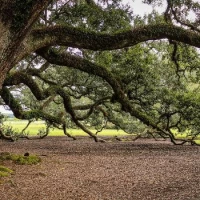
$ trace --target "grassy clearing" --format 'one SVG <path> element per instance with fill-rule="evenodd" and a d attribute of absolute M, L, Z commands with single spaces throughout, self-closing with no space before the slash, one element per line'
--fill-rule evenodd
<path fill-rule="evenodd" d="M 192 139 L 191 131 L 190 130 L 180 133 L 177 132 L 177 130 L 174 130 L 173 133 L 176 139 Z M 200 144 L 200 136 L 198 135 L 195 139 L 194 141 L 198 144 Z"/>
<path fill-rule="evenodd" d="M 43 121 L 37 121 L 32 123 L 31 123 L 26 132 L 28 132 L 30 136 L 36 136 L 40 129 L 45 129 L 45 125 Z M 20 132 L 27 124 L 29 122 L 25 120 L 10 120 L 5 122 L 5 125 L 11 126 L 13 129 Z M 105 130 L 104 130 L 100 133 L 97 134 L 100 136 L 120 136 L 129 135 L 124 132 L 125 131 L 119 130 L 119 131 L 115 129 L 107 129 Z M 88 136 L 85 132 L 79 129 L 68 129 L 67 131 L 73 136 Z M 50 130 L 49 136 L 62 136 L 64 135 L 63 131 L 56 128 Z M 95 132 L 95 130 L 91 130 L 93 131 L 94 134 Z"/>
<path fill-rule="evenodd" d="M 39 130 L 44 129 L 45 129 L 45 126 L 44 121 L 36 121 L 32 123 L 31 123 L 26 131 L 26 133 L 27 131 L 29 136 L 37 136 Z M 6 124 L 5 125 L 11 126 L 13 129 L 19 132 L 26 126 L 28 122 L 27 120 L 23 120 L 10 119 L 4 123 Z M 101 132 L 97 134 L 100 136 L 124 136 L 128 135 L 128 134 L 121 130 L 111 129 L 106 129 Z M 73 136 L 88 136 L 85 132 L 79 129 L 68 129 L 67 132 Z M 56 128 L 52 129 L 50 129 L 49 137 L 50 136 L 64 136 L 64 135 L 63 131 Z M 174 132 L 174 136 L 178 139 L 186 139 L 184 138 L 192 139 L 190 138 L 192 137 L 188 136 L 190 132 L 179 133 L 178 134 L 176 130 Z M 200 137 L 197 137 L 199 138 L 195 140 L 199 145 L 200 143 Z M 90 130 L 94 133 L 97 132 L 94 130 Z"/>

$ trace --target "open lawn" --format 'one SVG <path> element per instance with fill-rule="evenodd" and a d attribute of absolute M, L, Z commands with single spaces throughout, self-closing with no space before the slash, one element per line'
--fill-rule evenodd
<path fill-rule="evenodd" d="M 45 126 L 44 121 L 34 121 L 36 122 L 32 122 L 26 130 L 26 134 L 27 132 L 29 136 L 35 136 L 38 134 L 39 130 L 45 130 Z M 28 121 L 26 120 L 25 120 L 10 119 L 5 122 L 5 125 L 11 126 L 12 128 L 18 132 L 19 132 L 27 125 Z M 104 129 L 102 132 L 98 133 L 98 136 L 121 136 L 127 136 L 130 135 L 121 130 L 111 129 Z M 80 129 L 67 129 L 68 133 L 73 136 L 88 136 L 85 132 Z M 62 130 L 55 128 L 51 128 L 50 131 L 49 136 L 63 136 L 64 134 Z M 174 134 L 177 139 L 182 139 L 186 138 L 186 137 L 191 138 L 191 136 L 189 137 L 187 133 L 183 133 L 179 134 L 175 131 L 174 130 Z M 200 138 L 199 137 L 195 140 L 199 145 L 200 143 Z M 94 133 L 97 131 L 95 130 L 90 130 Z"/>
<path fill-rule="evenodd" d="M 43 121 L 36 121 L 32 123 L 31 123 L 27 129 L 26 132 L 28 132 L 30 136 L 36 136 L 39 130 L 44 129 L 45 129 L 45 125 Z M 9 120 L 5 122 L 5 125 L 11 126 L 14 130 L 20 131 L 27 125 L 28 121 L 26 120 Z M 124 131 L 120 130 L 112 129 L 107 129 L 97 134 L 100 136 L 120 136 L 127 135 Z M 87 136 L 87 134 L 81 130 L 79 129 L 68 129 L 67 131 L 73 136 Z M 63 131 L 56 128 L 52 129 L 51 128 L 49 136 L 62 136 L 64 135 Z M 94 134 L 97 131 L 93 130 L 92 130 Z"/>

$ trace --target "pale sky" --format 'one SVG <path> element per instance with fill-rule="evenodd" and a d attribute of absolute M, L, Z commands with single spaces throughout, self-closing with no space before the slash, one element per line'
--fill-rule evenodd
<path fill-rule="evenodd" d="M 134 14 L 138 15 L 142 15 L 150 13 L 152 10 L 152 6 L 150 6 L 146 4 L 142 4 L 141 1 L 143 0 L 123 0 L 124 3 L 128 4 L 132 7 L 133 7 Z"/>
<path fill-rule="evenodd" d="M 9 114 L 13 112 L 9 110 L 5 110 L 3 106 L 0 106 L 0 112 L 4 113 L 5 114 Z"/>
<path fill-rule="evenodd" d="M 142 1 L 143 0 L 123 0 L 123 2 L 130 5 L 133 9 L 134 14 L 137 15 L 142 15 L 151 13 L 153 8 L 152 5 L 143 4 Z M 158 12 L 163 12 L 165 10 L 165 6 L 162 6 L 161 8 L 160 6 Z M 163 1 L 163 4 L 166 5 L 165 1 Z"/>

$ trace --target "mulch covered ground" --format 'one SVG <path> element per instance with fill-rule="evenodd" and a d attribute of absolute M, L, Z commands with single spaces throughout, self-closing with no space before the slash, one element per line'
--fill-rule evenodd
<path fill-rule="evenodd" d="M 192 146 L 175 146 L 167 142 L 156 142 L 153 140 L 138 140 L 134 142 L 119 142 L 119 141 L 103 143 L 96 143 L 89 138 L 85 139 L 81 138 L 76 141 L 72 141 L 64 137 L 48 137 L 42 140 L 21 140 L 15 143 L 4 141 L 0 141 L 0 152 L 10 152 L 23 154 L 27 152 L 40 155 L 42 159 L 41 163 L 33 166 L 17 165 L 10 162 L 4 163 L 16 172 L 4 181 L 6 182 L 0 185 L 0 200 L 188 200 L 200 200 L 200 147 Z"/>

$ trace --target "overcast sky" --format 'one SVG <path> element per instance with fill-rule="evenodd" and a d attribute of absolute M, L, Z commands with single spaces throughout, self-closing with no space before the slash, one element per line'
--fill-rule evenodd
<path fill-rule="evenodd" d="M 141 15 L 143 15 L 151 12 L 152 10 L 152 6 L 150 6 L 146 4 L 142 4 L 141 1 L 143 0 L 123 0 L 125 4 L 126 3 L 128 4 L 132 7 L 133 7 L 134 14 Z"/>
<path fill-rule="evenodd" d="M 143 4 L 142 1 L 143 0 L 123 0 L 123 2 L 128 4 L 133 8 L 134 14 L 138 15 L 142 15 L 151 13 L 152 11 L 152 7 L 153 9 L 152 5 Z M 159 7 L 158 13 L 159 12 L 163 12 L 165 10 L 165 6 Z M 165 1 L 163 1 L 163 4 L 165 5 Z"/>

